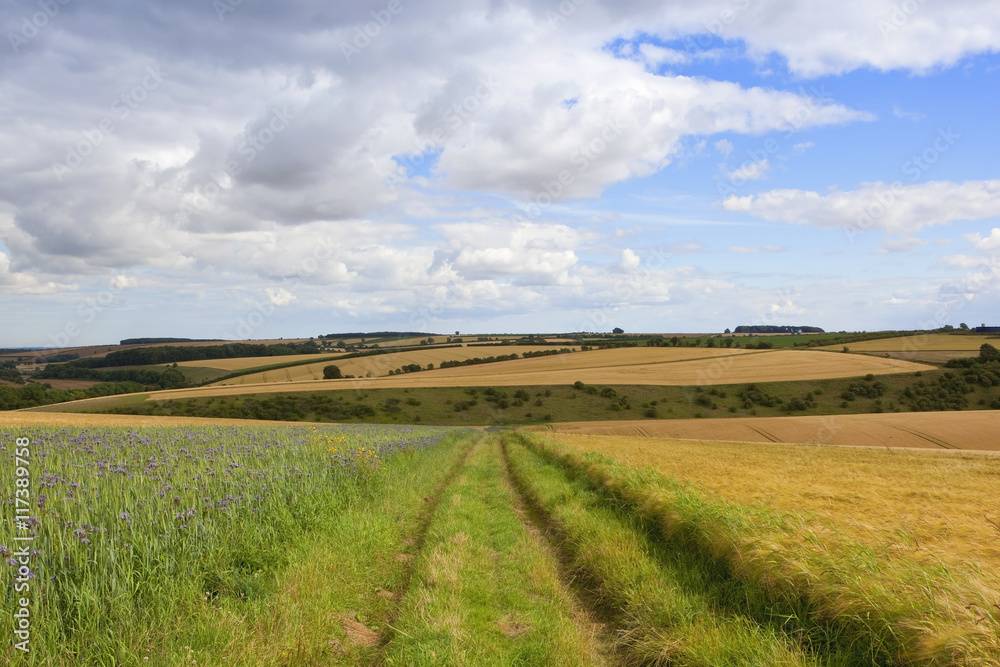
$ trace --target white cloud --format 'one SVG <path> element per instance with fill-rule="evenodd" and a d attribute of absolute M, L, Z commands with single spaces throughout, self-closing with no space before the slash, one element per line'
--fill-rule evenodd
<path fill-rule="evenodd" d="M 808 149 L 815 146 L 814 142 L 810 141 L 803 142 L 797 143 L 792 146 L 793 151 L 797 154 L 801 154 L 805 153 Z"/>
<path fill-rule="evenodd" d="M 735 170 L 729 170 L 724 163 L 720 165 L 720 170 L 723 176 L 732 182 L 738 182 L 763 179 L 767 174 L 770 168 L 769 161 L 765 158 L 757 161 L 747 161 Z"/>
<path fill-rule="evenodd" d="M 644 43 L 638 48 L 646 63 L 652 66 L 685 64 L 691 61 L 691 57 L 686 53 L 672 49 L 666 48 L 652 44 Z"/>
<path fill-rule="evenodd" d="M 729 140 L 725 139 L 720 139 L 713 144 L 716 150 L 721 154 L 726 156 L 730 155 L 733 149 L 733 144 Z"/>
<path fill-rule="evenodd" d="M 284 288 L 268 288 L 265 290 L 268 300 L 273 304 L 279 306 L 286 306 L 298 300 L 296 296 Z"/>
<path fill-rule="evenodd" d="M 626 248 L 622 251 L 618 266 L 622 270 L 627 272 L 632 271 L 638 268 L 640 264 L 640 257 L 635 254 L 631 249 Z"/>
<path fill-rule="evenodd" d="M 978 249 L 985 251 L 1000 249 L 1000 228 L 993 228 L 988 236 L 984 237 L 977 233 L 966 234 L 962 236 Z"/>
<path fill-rule="evenodd" d="M 911 235 L 928 226 L 945 224 L 958 220 L 977 220 L 1000 215 L 1000 179 L 957 183 L 946 181 L 938 181 L 912 185 L 888 184 L 882 182 L 868 183 L 853 191 L 831 190 L 828 194 L 794 189 L 779 189 L 743 197 L 731 196 L 722 203 L 726 210 L 744 212 L 767 220 L 810 225 L 822 228 L 862 231 L 877 229 L 900 235 Z"/>

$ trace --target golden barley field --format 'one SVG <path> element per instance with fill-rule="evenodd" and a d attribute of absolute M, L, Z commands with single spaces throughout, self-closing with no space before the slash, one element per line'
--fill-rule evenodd
<path fill-rule="evenodd" d="M 873 447 L 987 450 L 1000 450 L 1000 410 L 979 411 L 861 414 L 825 416 L 751 417 L 704 419 L 689 419 L 571 422 L 534 427 L 530 430 L 551 431 L 570 434 L 636 436 L 651 438 L 699 439 L 756 442 L 829 444 Z"/>
<path fill-rule="evenodd" d="M 871 355 L 886 356 L 897 359 L 936 364 L 942 364 L 952 359 L 975 356 L 983 343 L 1000 344 L 1000 338 L 978 335 L 921 334 L 917 335 L 859 342 L 847 345 L 851 352 Z M 842 350 L 842 346 L 826 346 L 818 349 Z"/>
<path fill-rule="evenodd" d="M 886 359 L 803 350 L 749 350 L 686 348 L 622 348 L 561 356 L 518 360 L 485 367 L 461 367 L 436 371 L 435 381 L 446 376 L 453 381 L 474 377 L 480 383 L 486 385 L 521 384 L 531 385 L 550 384 L 572 384 L 575 380 L 596 384 L 710 385 L 719 384 L 814 379 L 861 376 L 868 373 L 887 374 L 931 370 L 930 366 L 894 359 Z"/>
<path fill-rule="evenodd" d="M 631 466 L 649 466 L 725 500 L 742 504 L 760 504 L 786 511 L 803 512 L 862 541 L 924 562 L 939 558 L 950 566 L 978 566 L 985 572 L 1000 573 L 1000 455 L 990 452 L 912 450 L 840 447 L 584 435 L 557 433 L 550 437 L 571 448 L 607 454 Z"/>
<path fill-rule="evenodd" d="M 444 361 L 463 360 L 474 358 L 553 349 L 546 346 L 512 346 L 435 348 L 410 350 L 342 360 L 329 360 L 306 365 L 256 373 L 220 381 L 217 385 L 245 385 L 249 384 L 322 380 L 324 367 L 331 364 L 337 365 L 344 375 L 353 375 L 359 378 L 387 376 L 390 371 L 409 364 L 418 364 L 424 367 L 432 363 L 436 366 Z M 264 358 L 190 362 L 190 365 L 206 366 L 220 368 L 218 362 L 233 362 L 231 370 L 236 370 L 279 363 L 282 358 L 268 357 Z"/>

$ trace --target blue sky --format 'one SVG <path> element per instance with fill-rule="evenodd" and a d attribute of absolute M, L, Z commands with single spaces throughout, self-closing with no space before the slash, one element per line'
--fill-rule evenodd
<path fill-rule="evenodd" d="M 962 14 L 936 4 L 851 1 L 825 8 L 802 2 L 775 3 L 535 2 L 352 3 L 348 8 L 304 1 L 281 9 L 231 4 L 227 12 L 193 0 L 169 5 L 106 3 L 100 8 L 67 4 L 32 31 L 35 4 L 14 1 L 4 18 L 0 63 L 0 346 L 109 343 L 132 336 L 259 338 L 382 329 L 482 332 L 577 331 L 713 332 L 745 323 L 806 324 L 833 330 L 912 329 L 964 322 L 1000 324 L 1000 132 L 1000 11 L 990 2 L 970 2 Z"/>

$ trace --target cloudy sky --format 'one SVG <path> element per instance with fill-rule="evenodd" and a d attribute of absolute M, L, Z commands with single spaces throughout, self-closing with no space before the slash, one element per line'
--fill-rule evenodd
<path fill-rule="evenodd" d="M 0 346 L 104 343 L 135 336 L 258 338 L 383 329 L 449 332 L 609 331 L 706 332 L 744 324 L 805 324 L 846 331 L 1000 322 L 1000 6 L 993 0 L 941 2 L 758 0 L 470 0 L 259 3 L 245 0 L 175 0 L 168 3 L 65 0 L 2 0 L 0 59 Z"/>

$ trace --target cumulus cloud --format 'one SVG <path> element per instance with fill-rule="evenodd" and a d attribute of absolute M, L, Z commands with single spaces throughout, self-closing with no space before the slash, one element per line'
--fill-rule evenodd
<path fill-rule="evenodd" d="M 965 239 L 974 245 L 977 249 L 987 251 L 1000 249 L 1000 228 L 993 228 L 985 238 L 980 233 L 974 233 L 963 235 Z"/>
<path fill-rule="evenodd" d="M 627 272 L 629 271 L 633 271 L 639 267 L 641 260 L 639 256 L 634 253 L 631 249 L 626 248 L 622 252 L 619 260 L 618 267 L 622 270 Z"/>
<path fill-rule="evenodd" d="M 700 144 L 730 156 L 735 135 L 763 135 L 872 120 L 874 116 L 810 89 L 752 86 L 682 73 L 693 62 L 722 58 L 782 59 L 796 77 L 830 75 L 863 68 L 921 73 L 1000 47 L 1000 10 L 988 0 L 969 1 L 960 13 L 930 2 L 903 16 L 891 0 L 853 0 L 829 6 L 787 1 L 780 12 L 765 4 L 589 1 L 568 10 L 535 0 L 410 3 L 366 40 L 357 41 L 385 0 L 330 4 L 307 0 L 287 5 L 240 3 L 220 21 L 211 3 L 69 3 L 36 35 L 0 53 L 0 292 L 36 295 L 106 287 L 213 298 L 227 304 L 264 292 L 272 302 L 344 313 L 399 313 L 445 289 L 454 307 L 520 312 L 563 305 L 602 291 L 642 254 L 615 245 L 619 266 L 608 265 L 605 247 L 588 256 L 588 246 L 612 239 L 560 218 L 567 200 L 599 196 L 610 186 L 659 172 Z M 865 188 L 847 194 L 783 191 L 726 200 L 726 209 L 823 226 L 845 226 L 866 210 Z M 874 224 L 899 233 L 953 219 L 980 219 L 993 209 L 992 192 L 984 181 L 947 185 L 906 209 L 904 196 Z M 650 304 L 726 288 L 725 279 L 676 273 L 649 284 Z M 0 18 L 4 35 L 17 34 L 38 4 L 17 0 Z M 519 201 L 530 221 L 502 220 L 486 199 L 503 209 Z M 771 166 L 763 161 L 741 175 L 746 180 L 762 178 Z M 707 25 L 726 45 L 700 48 Z"/>
<path fill-rule="evenodd" d="M 779 189 L 741 197 L 732 195 L 723 202 L 724 209 L 747 213 L 767 220 L 810 225 L 822 228 L 863 231 L 871 229 L 883 230 L 893 234 L 911 235 L 926 227 L 945 224 L 958 220 L 977 220 L 1000 215 L 1000 179 L 962 182 L 938 181 L 909 185 L 879 182 L 863 184 L 860 188 L 850 191 L 833 190 L 827 193 L 793 189 Z"/>

